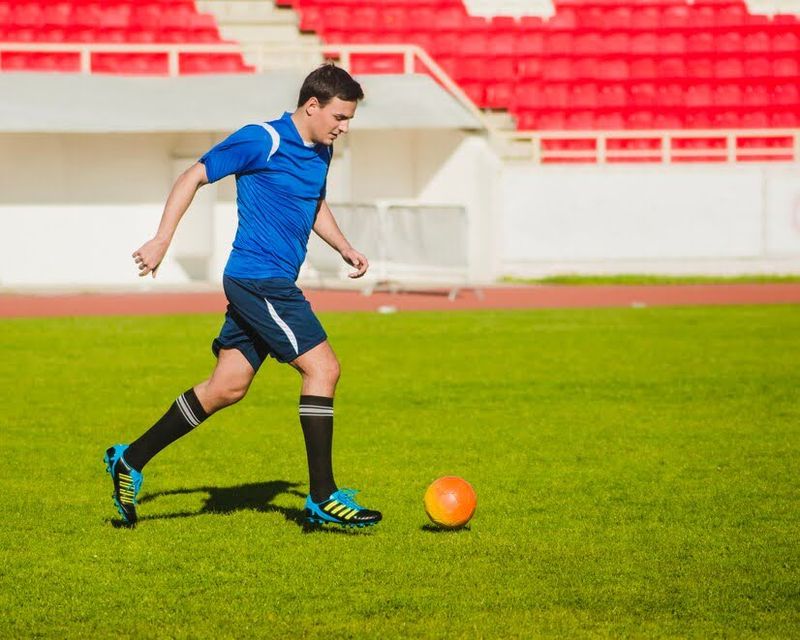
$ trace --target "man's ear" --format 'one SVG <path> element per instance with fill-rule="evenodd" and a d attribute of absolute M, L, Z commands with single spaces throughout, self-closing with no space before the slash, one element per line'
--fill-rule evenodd
<path fill-rule="evenodd" d="M 312 96 L 306 103 L 305 107 L 305 111 L 307 115 L 311 116 L 316 110 L 320 108 L 320 104 L 318 98 Z"/>

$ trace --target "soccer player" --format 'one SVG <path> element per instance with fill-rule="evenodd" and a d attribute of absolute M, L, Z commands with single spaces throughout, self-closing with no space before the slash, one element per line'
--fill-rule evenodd
<path fill-rule="evenodd" d="M 362 507 L 354 498 L 355 490 L 337 488 L 332 468 L 333 402 L 340 366 L 320 323 L 295 281 L 306 254 L 309 233 L 313 230 L 354 268 L 349 277 L 360 278 L 368 269 L 368 259 L 352 247 L 339 228 L 325 200 L 327 175 L 336 138 L 346 133 L 363 93 L 359 84 L 344 70 L 327 63 L 309 74 L 301 87 L 296 110 L 272 121 L 244 126 L 206 153 L 177 179 L 168 197 L 157 234 L 132 254 L 141 276 L 156 275 L 179 222 L 199 188 L 232 174 L 236 176 L 239 225 L 222 280 L 229 306 L 219 335 L 211 344 L 218 361 L 210 377 L 181 394 L 157 422 L 130 445 L 117 444 L 107 449 L 104 461 L 114 483 L 113 500 L 126 523 L 136 523 L 136 499 L 142 485 L 144 466 L 161 450 L 205 421 L 214 413 L 241 400 L 267 355 L 294 367 L 303 378 L 298 410 L 306 448 L 311 490 L 304 504 L 307 522 L 360 526 L 374 525 L 383 518 L 380 512 Z"/>

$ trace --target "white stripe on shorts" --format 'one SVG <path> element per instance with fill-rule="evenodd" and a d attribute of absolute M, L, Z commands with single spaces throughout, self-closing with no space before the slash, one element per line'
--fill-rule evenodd
<path fill-rule="evenodd" d="M 264 298 L 270 314 L 273 319 L 284 332 L 292 346 L 296 354 L 299 354 L 298 344 L 294 333 L 285 321 L 280 317 L 271 303 L 265 298 Z"/>

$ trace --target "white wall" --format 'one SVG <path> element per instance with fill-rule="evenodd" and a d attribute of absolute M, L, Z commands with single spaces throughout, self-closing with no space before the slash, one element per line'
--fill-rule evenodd
<path fill-rule="evenodd" d="M 795 213 L 800 192 L 797 167 L 752 165 L 726 166 L 702 165 L 684 166 L 660 166 L 559 167 L 514 163 L 506 165 L 502 178 L 502 240 L 499 246 L 500 272 L 511 275 L 539 275 L 570 272 L 744 272 L 800 269 L 800 229 Z"/>
<path fill-rule="evenodd" d="M 151 278 L 140 279 L 130 254 L 155 232 L 173 179 L 175 159 L 205 148 L 211 137 L 207 135 L 120 135 L 14 134 L 0 136 L 0 286 L 9 288 L 27 286 L 124 286 L 147 288 L 154 284 Z M 181 245 L 189 239 L 192 230 L 179 229 L 175 245 L 159 273 L 158 282 L 166 284 L 186 284 L 190 276 L 179 263 L 182 253 Z"/>
<path fill-rule="evenodd" d="M 456 131 L 354 131 L 337 149 L 329 180 L 329 200 L 333 203 L 399 199 L 431 204 L 455 204 L 465 206 L 469 222 L 470 275 L 476 282 L 502 275 L 534 275 L 569 272 L 800 272 L 800 176 L 797 165 L 556 167 L 499 161 L 482 136 Z M 235 189 L 232 177 L 203 188 L 183 222 L 157 279 L 139 279 L 130 254 L 155 232 L 174 177 L 225 134 L 102 135 L 18 134 L 0 136 L 0 288 L 39 287 L 79 287 L 152 288 L 206 281 L 218 285 L 236 228 Z"/>

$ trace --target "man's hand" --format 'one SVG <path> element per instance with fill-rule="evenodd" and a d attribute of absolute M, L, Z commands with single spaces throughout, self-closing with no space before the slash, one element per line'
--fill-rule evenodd
<path fill-rule="evenodd" d="M 365 274 L 369 266 L 368 259 L 362 254 L 353 248 L 349 248 L 342 251 L 341 254 L 345 262 L 357 269 L 356 271 L 348 274 L 348 277 L 353 278 L 359 278 Z"/>
<path fill-rule="evenodd" d="M 157 238 L 153 238 L 143 245 L 132 254 L 139 270 L 139 277 L 145 276 L 150 272 L 155 279 L 157 270 L 163 260 L 170 242 Z"/>

